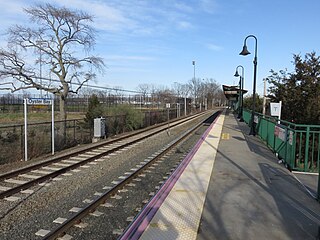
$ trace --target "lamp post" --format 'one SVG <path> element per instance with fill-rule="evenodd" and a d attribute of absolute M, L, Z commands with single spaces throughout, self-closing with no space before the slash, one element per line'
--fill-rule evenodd
<path fill-rule="evenodd" d="M 193 79 L 195 80 L 195 61 L 193 59 L 192 64 L 194 67 L 194 75 Z"/>
<path fill-rule="evenodd" d="M 257 47 L 258 43 L 257 38 L 253 35 L 249 35 L 245 38 L 243 48 L 241 52 L 238 54 L 241 55 L 245 56 L 251 53 L 247 50 L 246 40 L 251 37 L 255 39 L 255 54 L 253 62 L 254 66 L 254 71 L 253 88 L 253 102 L 251 118 L 251 126 L 249 135 L 251 135 L 255 136 L 256 132 L 255 131 L 254 121 L 255 113 L 255 104 L 256 86 L 256 81 L 257 63 Z"/>
<path fill-rule="evenodd" d="M 192 62 L 192 64 L 194 69 L 194 73 L 193 80 L 195 83 L 195 63 L 196 63 L 194 59 Z M 196 92 L 194 98 L 195 110 L 196 108 Z"/>
<path fill-rule="evenodd" d="M 234 75 L 236 77 L 240 77 L 240 106 L 238 114 L 238 118 L 240 118 L 239 122 L 240 121 L 241 122 L 245 121 L 243 119 L 243 98 L 244 82 L 244 67 L 242 65 L 238 65 L 236 68 L 236 71 Z M 242 74 L 240 75 L 239 76 L 238 69 L 240 66 L 242 69 Z"/>

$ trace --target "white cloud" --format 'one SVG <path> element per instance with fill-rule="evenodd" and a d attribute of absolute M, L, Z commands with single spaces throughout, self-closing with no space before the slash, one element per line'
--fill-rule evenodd
<path fill-rule="evenodd" d="M 144 73 L 148 73 L 152 70 L 149 69 L 143 68 L 137 68 L 136 66 L 132 67 L 125 66 L 111 65 L 108 67 L 110 68 L 108 69 L 112 71 L 112 74 L 119 73 L 128 73 L 137 72 Z"/>
<path fill-rule="evenodd" d="M 208 43 L 210 44 L 206 44 L 206 46 L 209 50 L 216 51 L 220 51 L 224 49 L 220 46 L 214 44 Z"/>
<path fill-rule="evenodd" d="M 156 59 L 154 57 L 138 56 L 125 56 L 117 55 L 114 55 L 106 57 L 106 60 L 125 60 L 142 61 L 152 61 Z"/>
<path fill-rule="evenodd" d="M 191 6 L 184 3 L 179 2 L 178 4 L 178 2 L 174 4 L 174 6 L 177 10 L 188 13 L 192 13 L 194 10 Z"/>
<path fill-rule="evenodd" d="M 184 21 L 178 21 L 177 24 L 178 28 L 181 29 L 189 29 L 193 28 L 193 26 L 190 22 Z"/>
<path fill-rule="evenodd" d="M 28 6 L 29 5 L 25 3 L 27 2 L 17 1 L 1 1 L 2 14 L 7 14 L 5 15 L 14 14 L 24 14 L 23 9 L 24 8 Z"/>
<path fill-rule="evenodd" d="M 211 14 L 217 12 L 218 5 L 216 1 L 217 0 L 200 0 L 200 6 L 202 10 L 206 12 Z"/>
<path fill-rule="evenodd" d="M 83 10 L 94 16 L 95 26 L 98 30 L 115 31 L 120 31 L 134 26 L 135 22 L 131 19 L 127 17 L 125 13 L 120 9 L 113 6 L 104 1 L 100 1 L 72 0 L 64 1 L 66 0 L 53 0 L 61 6 L 65 6 L 69 8 Z"/>
<path fill-rule="evenodd" d="M 168 1 L 164 0 L 160 1 L 154 1 L 110 0 L 106 1 L 100 0 L 51 0 L 50 4 L 62 6 L 66 6 L 67 8 L 83 10 L 91 14 L 95 17 L 94 21 L 94 25 L 98 30 L 110 32 L 120 32 L 128 34 L 144 36 L 157 35 L 162 35 L 166 34 L 172 30 L 172 26 L 176 26 L 177 29 L 184 30 L 188 30 L 195 27 L 191 23 L 192 14 L 196 11 L 195 5 L 188 2 L 173 0 Z M 17 15 L 17 18 L 22 19 L 21 16 L 26 17 L 22 9 L 35 3 L 20 0 L 10 1 L 5 1 L 1 0 L 4 7 L 3 13 L 14 18 L 13 16 Z M 210 12 L 216 10 L 216 4 L 214 0 L 200 0 L 199 4 L 202 11 Z M 11 22 L 4 24 L 5 19 L 2 19 L 2 25 L 9 26 Z M 47 3 L 47 0 L 37 0 L 37 2 Z"/>
<path fill-rule="evenodd" d="M 167 34 L 168 32 L 172 31 L 172 26 L 175 26 L 179 29 L 190 29 L 192 25 L 190 23 L 188 14 L 193 11 L 192 6 L 187 4 L 169 1 L 157 1 L 156 3 L 151 1 L 140 1 L 124 0 L 120 1 L 114 0 L 105 1 L 99 0 L 67 0 L 69 1 L 61 0 L 53 0 L 54 2 L 67 7 L 79 9 L 86 11 L 95 16 L 94 22 L 96 29 L 111 32 L 124 32 L 129 35 L 129 34 L 142 36 L 159 35 Z"/>
<path fill-rule="evenodd" d="M 1 27 L 0 34 L 2 34 L 11 26 L 15 24 L 24 23 L 27 18 L 27 17 L 23 9 L 29 6 L 25 3 L 27 2 L 15 1 L 1 1 Z"/>

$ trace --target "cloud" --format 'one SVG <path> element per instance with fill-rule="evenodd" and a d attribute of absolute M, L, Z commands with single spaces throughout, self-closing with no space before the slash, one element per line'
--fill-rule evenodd
<path fill-rule="evenodd" d="M 135 66 L 131 67 L 126 66 L 116 65 L 113 64 L 109 66 L 109 68 L 112 72 L 112 74 L 119 73 L 130 73 L 134 72 L 145 73 L 149 73 L 152 71 L 149 69 L 143 68 L 139 68 Z"/>
<path fill-rule="evenodd" d="M 20 22 L 25 22 L 27 18 L 27 17 L 24 11 L 24 8 L 29 6 L 23 1 L 1 1 L 1 9 L 2 7 L 1 14 L 1 28 L 0 32 L 1 34 L 5 32 L 9 27 Z"/>
<path fill-rule="evenodd" d="M 1 1 L 2 14 L 10 15 L 13 14 L 24 14 L 23 8 L 27 7 L 29 5 L 25 3 L 27 2 L 21 1 Z"/>
<path fill-rule="evenodd" d="M 154 57 L 138 56 L 129 56 L 115 55 L 111 55 L 106 58 L 106 60 L 113 60 L 124 61 L 122 60 L 126 61 L 128 60 L 139 61 L 154 61 L 155 59 Z"/>
<path fill-rule="evenodd" d="M 83 10 L 94 16 L 95 25 L 96 29 L 100 30 L 113 31 L 121 31 L 127 28 L 134 27 L 135 21 L 126 16 L 125 12 L 122 10 L 104 1 L 100 1 L 70 0 L 67 1 L 63 0 L 53 0 L 61 6 L 65 6 L 69 8 Z"/>
<path fill-rule="evenodd" d="M 214 44 L 208 43 L 210 44 L 206 44 L 206 46 L 209 50 L 216 51 L 220 51 L 224 49 L 220 46 Z"/>
<path fill-rule="evenodd" d="M 186 29 L 190 29 L 194 27 L 193 26 L 190 22 L 184 21 L 178 21 L 177 23 L 178 29 L 182 29 L 182 30 Z"/>
<path fill-rule="evenodd" d="M 105 57 L 105 62 L 109 70 L 112 70 L 112 72 L 117 71 L 117 72 L 122 71 L 120 72 L 132 71 L 139 72 L 137 71 L 142 71 L 142 69 L 147 69 L 146 66 L 148 63 L 156 60 L 156 58 L 152 57 L 145 56 L 131 55 L 110 55 Z"/>
<path fill-rule="evenodd" d="M 83 10 L 91 14 L 95 17 L 94 24 L 97 30 L 112 32 L 149 36 L 152 35 L 164 35 L 171 31 L 173 26 L 180 30 L 188 30 L 195 27 L 190 22 L 193 15 L 200 7 L 201 11 L 211 12 L 215 11 L 217 5 L 215 0 L 200 0 L 196 5 L 188 2 L 173 0 L 154 1 L 110 0 L 106 1 L 102 0 L 51 0 L 52 5 L 66 6 L 67 8 Z M 20 0 L 14 1 L 3 1 L 2 5 L 4 5 L 4 12 L 11 17 L 18 14 L 20 18 L 23 13 L 23 8 L 31 5 L 34 3 Z M 47 0 L 37 0 L 37 3 L 41 2 L 46 4 Z"/>
<path fill-rule="evenodd" d="M 179 2 L 181 3 L 176 2 L 173 6 L 178 10 L 182 12 L 191 13 L 195 10 L 191 7 L 191 6 L 184 3 Z"/>
<path fill-rule="evenodd" d="M 171 31 L 172 31 L 172 25 L 181 30 L 191 29 L 192 25 L 189 20 L 189 15 L 193 10 L 192 6 L 187 4 L 173 1 L 140 1 L 124 0 L 120 1 L 114 0 L 105 1 L 99 0 L 67 0 L 51 0 L 53 1 L 61 6 L 65 6 L 70 8 L 83 9 L 95 17 L 94 23 L 97 30 L 121 33 L 125 33 L 128 35 L 141 36 L 164 35 Z"/>
<path fill-rule="evenodd" d="M 200 6 L 202 10 L 206 12 L 211 14 L 216 13 L 218 8 L 218 4 L 217 4 L 216 0 L 200 0 Z"/>

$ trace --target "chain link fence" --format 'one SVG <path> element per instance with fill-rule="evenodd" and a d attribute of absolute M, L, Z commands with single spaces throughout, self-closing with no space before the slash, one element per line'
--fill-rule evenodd
<path fill-rule="evenodd" d="M 59 151 L 82 144 L 87 144 L 92 142 L 93 134 L 93 126 L 91 126 L 82 119 L 73 119 L 75 120 L 59 121 L 55 121 L 55 151 Z M 25 137 L 24 124 L 18 124 L 14 125 L 0 126 L 0 164 L 4 164 L 24 160 L 24 141 Z M 28 123 L 27 129 L 28 139 L 28 158 L 34 158 L 51 153 L 52 126 L 52 122 L 39 122 L 37 123 Z M 147 111 L 141 112 L 141 122 L 139 128 L 143 128 L 152 125 L 168 121 L 168 116 L 170 120 L 178 117 L 177 113 L 177 109 L 169 109 L 171 110 Z M 120 134 L 132 130 L 127 127 L 128 126 L 127 122 L 128 120 L 126 115 L 120 115 L 116 116 L 105 116 L 106 120 L 106 125 L 107 137 L 110 137 L 116 134 Z M 66 130 L 62 135 L 60 130 L 61 130 L 64 126 Z"/>
<path fill-rule="evenodd" d="M 180 103 L 184 105 L 184 98 L 170 97 L 172 98 L 162 98 L 154 96 L 153 97 L 146 95 L 140 95 L 136 94 L 132 95 L 126 94 L 119 95 L 113 94 L 100 94 L 98 97 L 101 104 L 107 107 L 112 107 L 125 104 L 130 106 L 136 109 L 161 109 L 168 102 L 172 104 Z M 23 112 L 24 108 L 23 103 L 25 98 L 39 98 L 39 95 L 35 95 L 29 94 L 25 95 L 9 94 L 0 95 L 0 113 L 12 113 Z M 67 112 L 85 112 L 88 110 L 88 106 L 89 100 L 91 95 L 69 95 L 66 104 L 66 108 Z M 59 98 L 54 96 L 55 111 L 59 111 Z M 42 96 L 48 98 L 52 98 L 52 96 Z M 188 104 L 191 100 L 188 98 Z"/>

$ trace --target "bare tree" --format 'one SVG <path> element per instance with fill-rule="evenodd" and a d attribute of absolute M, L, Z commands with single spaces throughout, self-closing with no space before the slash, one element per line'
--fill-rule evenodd
<path fill-rule="evenodd" d="M 30 17 L 30 27 L 18 25 L 12 26 L 8 31 L 8 49 L 0 48 L 0 88 L 14 92 L 25 89 L 34 89 L 43 90 L 54 94 L 60 98 L 60 119 L 65 120 L 67 116 L 65 107 L 67 98 L 69 93 L 77 93 L 86 82 L 93 80 L 96 76 L 93 70 L 102 70 L 104 65 L 103 60 L 99 57 L 88 55 L 95 43 L 95 31 L 89 24 L 93 22 L 93 17 L 90 15 L 81 11 L 74 11 L 63 7 L 59 8 L 49 4 L 40 4 L 23 10 Z M 30 61 L 32 53 L 36 64 L 39 63 L 45 67 L 58 79 L 52 83 L 48 83 L 47 79 L 41 79 L 34 67 L 33 61 Z M 28 53 L 24 57 L 23 53 Z"/>
<path fill-rule="evenodd" d="M 190 86 L 187 84 L 182 84 L 181 87 L 181 92 L 180 92 L 183 97 L 189 97 L 190 90 Z"/>
<path fill-rule="evenodd" d="M 177 97 L 180 97 L 181 95 L 183 85 L 177 82 L 174 82 L 172 86 L 172 89 L 174 93 L 175 93 Z"/>
<path fill-rule="evenodd" d="M 137 88 L 139 92 L 141 92 L 143 99 L 141 99 L 145 102 L 147 101 L 146 99 L 150 89 L 150 85 L 148 84 L 139 84 Z"/>
<path fill-rule="evenodd" d="M 194 103 L 196 106 L 198 102 L 199 103 L 200 99 L 199 101 L 200 96 L 201 84 L 201 79 L 197 78 L 192 78 L 194 79 L 189 80 L 188 85 L 189 85 L 190 93 L 193 98 Z"/>

